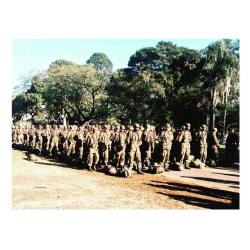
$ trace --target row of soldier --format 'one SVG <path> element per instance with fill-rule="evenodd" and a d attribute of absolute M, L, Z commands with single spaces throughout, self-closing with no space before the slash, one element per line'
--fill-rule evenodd
<path fill-rule="evenodd" d="M 51 155 L 55 154 L 71 158 L 75 158 L 79 159 L 87 166 L 90 171 L 96 170 L 97 166 L 101 166 L 106 169 L 112 166 L 123 168 L 126 165 L 131 171 L 134 167 L 139 174 L 143 174 L 143 169 L 150 168 L 154 162 L 158 162 L 167 170 L 171 161 L 179 162 L 189 169 L 189 157 L 191 152 L 205 164 L 207 157 L 208 145 L 211 153 L 210 158 L 218 162 L 218 152 L 219 142 L 216 135 L 217 131 L 215 127 L 209 137 L 209 145 L 207 141 L 208 137 L 208 130 L 206 125 L 202 125 L 199 130 L 191 132 L 191 125 L 188 123 L 173 132 L 171 125 L 167 122 L 158 135 L 157 134 L 154 126 L 147 124 L 144 128 L 138 124 L 131 125 L 126 127 L 123 125 L 116 126 L 102 125 L 65 126 L 61 125 L 46 125 L 45 127 L 39 126 L 37 128 L 33 125 L 30 127 L 13 126 L 12 135 L 13 145 L 40 154 L 47 152 Z"/>

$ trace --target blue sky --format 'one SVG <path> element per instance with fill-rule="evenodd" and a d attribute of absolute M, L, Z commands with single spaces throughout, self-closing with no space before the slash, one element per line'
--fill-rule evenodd
<path fill-rule="evenodd" d="M 84 64 L 94 52 L 102 52 L 106 54 L 112 62 L 114 66 L 114 70 L 121 68 L 126 67 L 130 57 L 133 54 L 139 49 L 145 47 L 156 46 L 157 43 L 162 40 L 167 41 L 171 41 L 179 46 L 183 46 L 194 49 L 203 49 L 209 44 L 219 39 L 216 39 L 159 39 L 18 39 L 13 41 L 13 82 L 14 86 L 18 85 L 23 77 L 27 76 L 32 73 L 47 69 L 52 62 L 58 59 L 65 59 L 80 64 Z"/>

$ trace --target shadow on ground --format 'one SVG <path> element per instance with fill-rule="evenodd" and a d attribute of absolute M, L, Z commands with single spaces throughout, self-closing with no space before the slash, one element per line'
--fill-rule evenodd
<path fill-rule="evenodd" d="M 167 182 L 151 181 L 151 183 L 145 183 L 145 184 L 153 187 L 159 189 L 156 193 L 164 195 L 169 198 L 169 197 L 176 200 L 184 202 L 186 204 L 203 208 L 216 209 L 239 209 L 239 193 L 237 192 L 230 191 L 196 185 L 187 184 L 171 182 Z"/>
<path fill-rule="evenodd" d="M 212 182 L 227 184 L 239 185 L 239 181 L 225 180 L 211 178 L 203 177 L 198 177 L 186 176 L 182 176 L 180 177 L 194 179 L 203 181 Z"/>

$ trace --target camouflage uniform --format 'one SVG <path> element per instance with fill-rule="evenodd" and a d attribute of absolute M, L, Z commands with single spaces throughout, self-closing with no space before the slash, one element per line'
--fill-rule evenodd
<path fill-rule="evenodd" d="M 160 138 L 162 145 L 162 164 L 167 165 L 165 164 L 169 164 L 170 153 L 172 145 L 173 138 L 173 134 L 171 130 L 171 128 L 169 124 L 166 124 L 164 131 L 162 131 Z"/>
<path fill-rule="evenodd" d="M 205 163 L 207 158 L 207 127 L 206 125 L 202 125 L 201 130 L 199 132 L 199 143 L 200 149 L 199 154 L 201 162 Z"/>
<path fill-rule="evenodd" d="M 145 165 L 150 166 L 152 156 L 153 150 L 154 152 L 155 138 L 154 133 L 150 125 L 148 124 L 147 123 L 146 130 L 145 129 L 142 135 L 143 147 L 144 151 L 144 159 L 143 161 Z"/>
<path fill-rule="evenodd" d="M 87 163 L 88 166 L 90 171 L 96 170 L 96 165 L 98 164 L 99 160 L 98 145 L 99 137 L 95 127 L 92 128 L 92 133 L 89 134 L 87 138 L 87 144 L 89 147 L 89 152 L 88 156 Z M 92 168 L 93 166 L 93 170 Z"/>
<path fill-rule="evenodd" d="M 178 139 L 181 144 L 181 156 L 180 163 L 183 163 L 185 159 L 185 167 L 189 169 L 190 168 L 189 165 L 188 159 L 191 152 L 190 151 L 190 143 L 192 139 L 191 133 L 190 131 L 190 127 L 191 127 L 189 123 L 187 123 L 185 127 L 185 130 L 181 131 L 180 136 L 179 134 Z"/>
<path fill-rule="evenodd" d="M 121 125 L 119 134 L 118 138 L 117 147 L 117 159 L 116 166 L 119 167 L 124 167 L 125 162 L 125 158 L 126 142 L 127 135 L 126 132 L 123 130 L 125 130 L 125 126 Z"/>
<path fill-rule="evenodd" d="M 39 126 L 38 130 L 37 128 L 35 133 L 36 137 L 35 149 L 39 150 L 40 154 L 41 153 L 43 142 L 43 138 L 42 133 L 43 135 L 43 131 L 41 126 Z"/>
<path fill-rule="evenodd" d="M 29 132 L 29 148 L 33 150 L 34 148 L 35 150 L 36 138 L 36 134 L 35 136 L 36 131 L 34 125 L 32 125 L 31 129 L 30 127 L 28 134 Z"/>
<path fill-rule="evenodd" d="M 137 172 L 141 174 L 143 174 L 143 172 L 141 170 L 142 165 L 141 162 L 141 154 L 140 147 L 142 143 L 141 138 L 141 134 L 139 131 L 139 124 L 135 124 L 134 129 L 135 130 L 131 133 L 130 134 L 128 138 L 128 142 L 132 145 L 131 146 L 129 154 L 130 159 L 129 160 L 129 168 L 132 169 L 135 164 L 136 166 Z"/>
<path fill-rule="evenodd" d="M 109 156 L 109 150 L 111 146 L 110 136 L 110 132 L 108 131 L 108 127 L 106 126 L 104 126 L 104 130 L 102 131 L 101 132 L 99 138 L 99 142 L 100 156 L 100 160 L 104 165 L 106 167 L 108 166 Z"/>
<path fill-rule="evenodd" d="M 214 161 L 218 163 L 219 159 L 219 154 L 218 149 L 220 146 L 219 141 L 216 134 L 217 134 L 217 128 L 213 128 L 212 134 L 210 135 L 209 140 L 209 145 L 211 157 L 210 158 Z"/>
<path fill-rule="evenodd" d="M 70 154 L 74 155 L 75 153 L 75 147 L 76 143 L 75 138 L 76 133 L 73 126 L 70 126 L 70 129 L 67 135 L 67 155 L 70 156 Z"/>
<path fill-rule="evenodd" d="M 59 138 L 59 131 L 56 125 L 54 125 L 50 132 L 51 132 L 51 136 L 50 141 L 51 141 L 49 151 L 50 155 L 52 154 L 52 150 L 53 150 L 55 146 L 57 152 L 58 152 Z"/>

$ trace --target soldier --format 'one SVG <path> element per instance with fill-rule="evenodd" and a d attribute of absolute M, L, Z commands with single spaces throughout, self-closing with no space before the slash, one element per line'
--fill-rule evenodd
<path fill-rule="evenodd" d="M 17 141 L 17 131 L 16 126 L 13 125 L 12 128 L 12 141 L 13 145 L 16 145 Z"/>
<path fill-rule="evenodd" d="M 79 157 L 82 161 L 83 159 L 84 146 L 85 140 L 84 133 L 85 135 L 84 126 L 81 126 L 78 130 L 76 134 L 77 138 L 76 143 L 76 150 L 78 151 Z"/>
<path fill-rule="evenodd" d="M 28 126 L 25 126 L 23 130 L 23 144 L 24 148 L 28 148 L 29 144 L 29 135 L 28 130 L 29 132 Z"/>
<path fill-rule="evenodd" d="M 104 163 L 104 167 L 106 168 L 108 167 L 109 157 L 109 151 L 111 147 L 110 133 L 107 125 L 104 125 L 99 137 L 99 142 L 100 156 L 100 160 L 103 165 Z"/>
<path fill-rule="evenodd" d="M 35 149 L 39 151 L 39 154 L 41 154 L 43 142 L 43 138 L 42 133 L 43 135 L 43 129 L 41 125 L 40 124 L 37 130 L 36 128 L 35 137 L 36 135 Z"/>
<path fill-rule="evenodd" d="M 22 145 L 23 141 L 23 132 L 21 126 L 18 126 L 16 134 L 16 141 L 17 145 Z"/>
<path fill-rule="evenodd" d="M 207 158 L 207 126 L 204 124 L 203 124 L 200 129 L 198 134 L 199 142 L 199 148 L 200 146 L 199 154 L 199 158 L 201 162 L 205 163 Z"/>
<path fill-rule="evenodd" d="M 43 149 L 49 151 L 49 149 L 51 138 L 51 130 L 50 125 L 46 124 L 45 128 L 42 135 L 43 137 Z"/>
<path fill-rule="evenodd" d="M 190 151 L 190 143 L 192 140 L 192 138 L 190 130 L 191 126 L 190 123 L 186 123 L 185 128 L 180 134 L 178 137 L 178 139 L 181 144 L 181 153 L 180 151 L 181 157 L 180 162 L 182 165 L 185 159 L 185 164 L 184 164 L 186 169 L 190 169 L 189 164 L 188 157 L 189 159 Z"/>
<path fill-rule="evenodd" d="M 96 171 L 96 165 L 97 165 L 99 161 L 98 144 L 99 139 L 98 136 L 97 130 L 95 126 L 92 126 L 92 132 L 88 135 L 87 140 L 87 144 L 89 148 L 89 152 L 87 162 L 88 167 L 90 171 Z"/>
<path fill-rule="evenodd" d="M 144 158 L 143 162 L 145 166 L 150 167 L 151 163 L 152 154 L 154 150 L 155 140 L 155 136 L 151 126 L 148 124 L 147 123 L 146 128 L 143 132 L 142 137 L 142 143 L 143 147 L 142 147 L 144 151 Z"/>
<path fill-rule="evenodd" d="M 67 156 L 74 155 L 75 153 L 75 147 L 76 143 L 75 138 L 76 133 L 75 128 L 74 126 L 69 126 L 69 130 L 67 136 Z"/>
<path fill-rule="evenodd" d="M 133 166 L 136 165 L 136 167 L 137 173 L 141 174 L 145 174 L 141 171 L 142 164 L 141 163 L 141 156 L 140 147 L 142 143 L 140 134 L 139 130 L 140 128 L 139 124 L 135 124 L 133 133 L 130 133 L 128 140 L 130 142 L 131 146 L 129 154 L 129 167 L 132 171 Z"/>
<path fill-rule="evenodd" d="M 34 150 L 35 148 L 36 140 L 36 136 L 35 134 L 36 130 L 34 125 L 33 124 L 29 130 L 28 135 L 29 133 L 29 148 L 30 150 Z"/>
<path fill-rule="evenodd" d="M 110 156 L 111 162 L 114 164 L 112 165 L 116 165 L 116 162 L 117 158 L 116 160 L 117 150 L 118 142 L 119 132 L 119 128 L 120 127 L 116 126 L 110 136 L 110 139 L 112 143 L 111 144 Z"/>
<path fill-rule="evenodd" d="M 171 127 L 169 123 L 167 123 L 164 128 L 164 129 L 161 134 L 160 139 L 160 140 L 162 144 L 162 164 L 164 165 L 165 169 L 169 169 L 168 168 L 170 161 L 169 162 L 170 157 L 170 153 L 172 145 L 173 138 L 173 134 L 171 130 Z"/>
<path fill-rule="evenodd" d="M 212 133 L 209 137 L 209 146 L 210 156 L 211 160 L 212 160 L 216 163 L 220 162 L 219 161 L 219 157 L 218 148 L 220 148 L 219 139 L 218 141 L 217 134 L 217 130 L 218 132 L 217 128 L 213 128 Z"/>
<path fill-rule="evenodd" d="M 126 141 L 127 135 L 125 131 L 125 126 L 121 125 L 120 128 L 119 137 L 118 135 L 117 150 L 117 157 L 116 166 L 119 167 L 124 167 L 125 163 L 125 155 L 126 145 Z"/>
<path fill-rule="evenodd" d="M 234 128 L 230 128 L 226 140 L 226 163 L 228 166 L 232 166 L 235 161 L 236 163 L 236 157 L 239 144 L 239 137 L 235 132 Z"/>
<path fill-rule="evenodd" d="M 49 151 L 50 156 L 52 155 L 52 151 L 55 147 L 57 153 L 58 153 L 59 135 L 59 131 L 57 125 L 53 125 L 53 128 L 49 131 L 51 132 L 51 136 L 50 141 L 51 141 Z"/>

